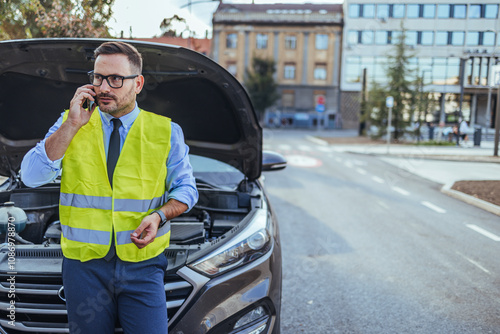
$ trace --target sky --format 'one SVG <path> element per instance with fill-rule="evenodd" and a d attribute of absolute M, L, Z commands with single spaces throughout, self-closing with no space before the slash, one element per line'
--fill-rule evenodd
<path fill-rule="evenodd" d="M 138 38 L 148 38 L 161 35 L 160 23 L 166 18 L 169 18 L 176 14 L 187 20 L 187 26 L 182 23 L 174 26 L 178 32 L 187 29 L 194 31 L 195 37 L 202 38 L 206 36 L 206 30 L 211 38 L 211 24 L 212 16 L 220 1 L 200 0 L 115 0 L 113 7 L 113 16 L 109 23 L 111 30 L 113 36 L 120 37 L 122 31 L 125 38 L 131 37 Z M 340 0 L 282 0 L 281 3 L 340 3 Z M 251 3 L 251 0 L 225 0 L 224 3 Z M 263 0 L 255 0 L 255 4 L 264 3 L 274 3 L 277 1 Z M 187 5 L 191 1 L 191 8 Z"/>

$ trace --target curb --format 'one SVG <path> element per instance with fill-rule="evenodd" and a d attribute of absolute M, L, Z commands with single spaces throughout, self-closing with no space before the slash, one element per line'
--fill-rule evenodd
<path fill-rule="evenodd" d="M 461 192 L 451 189 L 455 182 L 444 185 L 441 189 L 441 192 L 449 196 L 460 200 L 466 203 L 477 207 L 499 216 L 500 216 L 500 206 L 495 205 L 486 201 L 482 200 Z"/>

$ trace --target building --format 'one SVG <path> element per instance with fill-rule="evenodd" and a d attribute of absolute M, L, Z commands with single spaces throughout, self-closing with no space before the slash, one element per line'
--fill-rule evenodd
<path fill-rule="evenodd" d="M 223 66 L 240 81 L 244 81 L 245 71 L 251 67 L 252 57 L 269 58 L 274 59 L 276 63 L 275 78 L 281 98 L 277 103 L 266 115 L 266 121 L 296 127 L 307 127 L 316 126 L 318 118 L 323 125 L 331 127 L 340 126 L 339 107 L 342 18 L 342 4 L 230 4 L 221 2 L 213 17 L 212 58 Z"/>
<path fill-rule="evenodd" d="M 429 0 L 388 2 L 381 0 L 345 0 L 344 5 L 344 30 L 341 84 L 341 107 L 348 116 L 344 120 L 352 121 L 354 126 L 358 120 L 363 68 L 367 69 L 367 82 L 376 81 L 382 83 L 387 81 L 384 68 L 387 64 L 387 55 L 402 30 L 401 23 L 407 31 L 406 43 L 411 46 L 416 55 L 410 60 L 416 75 L 424 78 L 424 90 L 435 93 L 435 108 L 428 117 L 427 121 L 454 123 L 461 116 L 471 124 L 489 128 L 494 128 L 494 112 L 497 101 L 488 82 L 492 75 L 492 66 L 500 60 L 500 25 L 498 0 L 455 1 L 451 0 Z"/>

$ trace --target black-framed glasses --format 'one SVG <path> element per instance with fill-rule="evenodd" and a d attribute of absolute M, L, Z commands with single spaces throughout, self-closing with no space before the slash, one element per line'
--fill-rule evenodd
<path fill-rule="evenodd" d="M 123 81 L 126 79 L 132 79 L 138 77 L 139 75 L 122 76 L 116 75 L 110 75 L 106 76 L 96 73 L 93 72 L 95 71 L 90 71 L 89 73 L 88 71 L 89 78 L 92 85 L 97 87 L 102 85 L 103 80 L 106 80 L 108 84 L 111 88 L 121 88 L 123 85 Z"/>

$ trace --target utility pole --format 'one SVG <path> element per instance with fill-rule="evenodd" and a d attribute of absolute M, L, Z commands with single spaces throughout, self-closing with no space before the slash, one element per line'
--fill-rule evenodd
<path fill-rule="evenodd" d="M 367 112 L 366 108 L 367 100 L 367 69 L 363 68 L 362 86 L 361 99 L 360 121 L 359 128 L 359 136 L 363 136 L 366 132 L 366 116 Z"/>
<path fill-rule="evenodd" d="M 499 143 L 500 131 L 500 83 L 497 83 L 497 94 L 495 122 L 495 126 L 494 147 L 494 156 L 498 156 Z"/>

